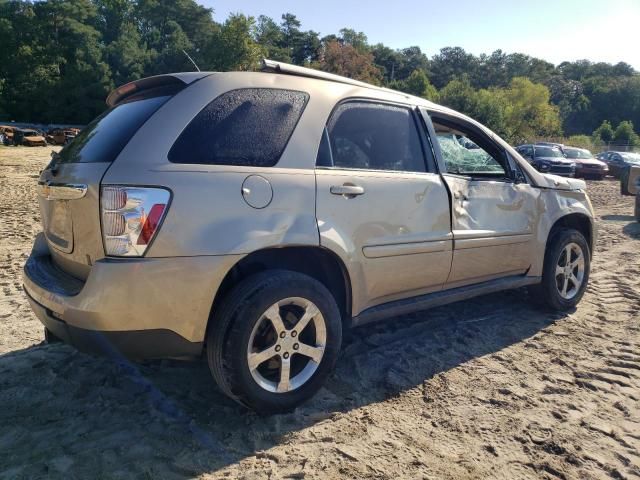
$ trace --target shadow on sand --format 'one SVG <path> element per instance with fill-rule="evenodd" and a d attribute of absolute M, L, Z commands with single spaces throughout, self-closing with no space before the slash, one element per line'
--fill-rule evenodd
<path fill-rule="evenodd" d="M 141 478 L 189 478 L 219 469 L 288 440 L 291 435 L 324 420 L 397 395 L 471 359 L 492 354 L 518 342 L 536 342 L 531 336 L 562 317 L 542 313 L 529 305 L 526 291 L 517 290 L 471 300 L 347 332 L 337 369 L 324 388 L 310 401 L 290 414 L 261 417 L 245 410 L 228 399 L 216 388 L 204 362 L 193 364 L 166 361 L 140 365 L 116 359 L 98 358 L 82 354 L 65 345 L 40 345 L 0 355 L 0 478 Z"/>

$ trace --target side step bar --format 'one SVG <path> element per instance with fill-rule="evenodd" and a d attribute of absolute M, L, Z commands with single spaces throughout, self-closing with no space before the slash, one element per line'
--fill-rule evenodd
<path fill-rule="evenodd" d="M 478 296 L 540 283 L 541 277 L 526 276 L 518 275 L 488 281 L 477 284 L 450 289 L 410 298 L 395 301 L 372 307 L 352 318 L 351 326 L 355 327 L 361 325 L 436 307 L 464 300 Z"/>

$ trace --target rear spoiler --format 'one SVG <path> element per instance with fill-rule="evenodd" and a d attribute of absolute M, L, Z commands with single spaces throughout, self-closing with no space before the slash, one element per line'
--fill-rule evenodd
<path fill-rule="evenodd" d="M 185 86 L 207 76 L 211 75 L 213 72 L 187 72 L 183 73 L 168 74 L 149 77 L 138 80 L 122 85 L 111 92 L 106 99 L 106 103 L 109 107 L 113 107 L 124 100 L 131 95 L 139 93 L 144 90 L 160 87 L 175 85 L 181 85 Z"/>

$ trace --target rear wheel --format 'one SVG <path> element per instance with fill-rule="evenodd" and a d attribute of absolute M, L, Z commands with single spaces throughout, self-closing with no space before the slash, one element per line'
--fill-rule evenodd
<path fill-rule="evenodd" d="M 268 271 L 248 278 L 238 285 L 223 302 L 218 314 L 215 314 L 207 339 L 207 355 L 210 368 L 215 379 L 224 392 L 238 402 L 261 413 L 269 413 L 289 411 L 316 393 L 334 367 L 341 346 L 342 326 L 339 310 L 332 295 L 321 283 L 306 275 L 287 271 Z"/>
<path fill-rule="evenodd" d="M 590 272 L 590 254 L 587 242 L 583 235 L 575 229 L 562 228 L 552 232 L 546 248 L 542 279 L 541 283 L 530 288 L 530 294 L 535 302 L 556 311 L 563 311 L 575 307 L 581 299 L 587 286 Z"/>

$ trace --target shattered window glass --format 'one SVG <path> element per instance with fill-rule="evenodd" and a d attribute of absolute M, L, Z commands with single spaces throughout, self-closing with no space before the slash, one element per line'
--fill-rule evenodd
<path fill-rule="evenodd" d="M 506 173 L 501 164 L 488 153 L 478 146 L 468 138 L 452 134 L 436 134 L 448 172 L 461 174 L 468 173 Z"/>
<path fill-rule="evenodd" d="M 218 97 L 210 103 L 195 117 L 178 138 L 169 152 L 169 161 L 176 163 L 251 166 L 267 167 L 275 165 L 280 158 L 310 96 L 305 92 L 277 89 L 255 88 L 230 91 Z"/>

